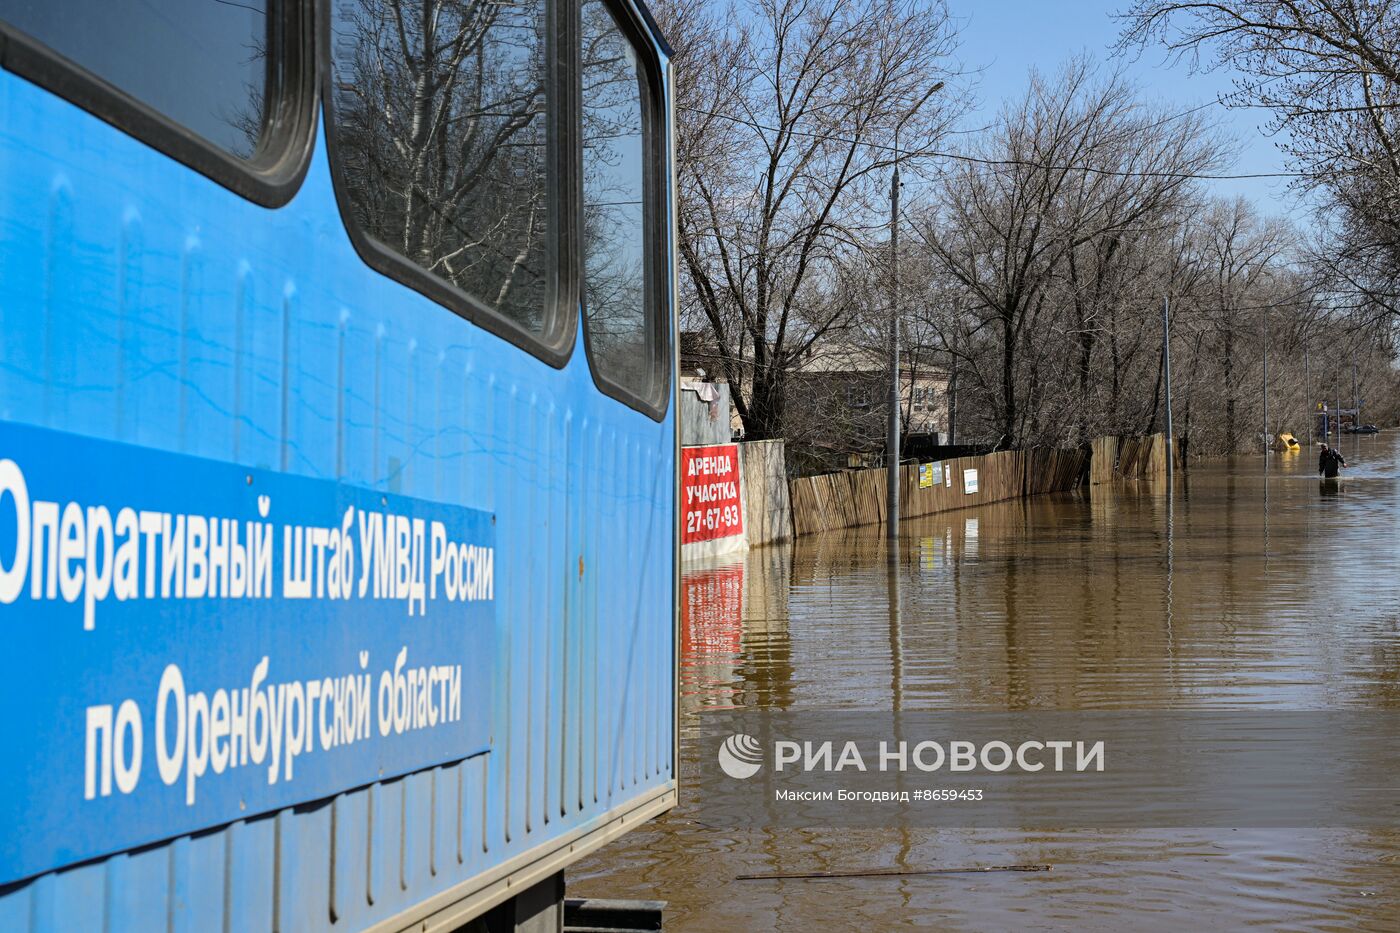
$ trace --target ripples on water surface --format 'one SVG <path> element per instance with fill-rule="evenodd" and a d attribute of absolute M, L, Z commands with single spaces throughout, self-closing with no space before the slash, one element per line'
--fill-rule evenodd
<path fill-rule="evenodd" d="M 900 545 L 897 604 L 892 612 L 886 545 L 879 527 L 836 532 L 751 552 L 741 560 L 685 567 L 681 670 L 682 779 L 693 773 L 695 725 L 708 709 L 738 707 L 798 709 L 1400 709 L 1400 451 L 1391 435 L 1346 440 L 1347 478 L 1337 490 L 1317 482 L 1314 455 L 1274 455 L 1267 473 L 1258 457 L 1196 467 L 1178 477 L 1174 499 L 1146 485 L 1005 503 L 907 522 Z M 1400 830 L 1186 830 L 1038 833 L 1003 830 L 731 830 L 708 827 L 682 784 L 682 806 L 573 868 L 570 893 L 669 900 L 668 931 L 948 929 L 1186 930 L 1229 929 L 1400 930 Z M 735 882 L 737 873 L 980 865 L 1052 862 L 1051 873 Z"/>

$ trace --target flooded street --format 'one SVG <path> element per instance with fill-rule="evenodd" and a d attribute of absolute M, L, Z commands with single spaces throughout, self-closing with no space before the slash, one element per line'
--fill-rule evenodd
<path fill-rule="evenodd" d="M 695 801 L 696 726 L 710 710 L 763 707 L 790 710 L 1236 710 L 1246 708 L 1396 710 L 1400 704 L 1400 451 L 1394 436 L 1346 439 L 1342 448 L 1351 465 L 1339 487 L 1322 486 L 1316 477 L 1316 453 L 1272 455 L 1267 471 L 1258 456 L 1194 467 L 1178 477 L 1175 498 L 1145 485 L 1037 498 L 948 513 L 906 524 L 892 584 L 883 532 L 878 526 L 813 536 L 727 562 L 687 566 L 682 601 L 681 807 L 571 869 L 571 894 L 669 900 L 668 931 L 945 929 L 962 930 L 1400 929 L 1400 827 L 1385 831 L 1301 829 L 1046 831 L 924 829 L 800 830 L 708 826 Z M 1050 863 L 1049 873 L 736 881 L 736 874 L 1007 864 Z"/>

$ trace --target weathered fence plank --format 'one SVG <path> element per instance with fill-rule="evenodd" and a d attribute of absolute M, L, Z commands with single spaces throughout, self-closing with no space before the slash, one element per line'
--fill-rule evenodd
<path fill-rule="evenodd" d="M 1026 451 L 1003 451 L 982 456 L 957 458 L 935 464 L 934 485 L 920 489 L 917 464 L 900 467 L 901 513 L 905 519 L 1032 495 L 1073 489 L 1080 484 L 1090 461 L 1087 451 L 1039 448 Z M 885 469 L 870 469 L 799 478 L 790 482 L 793 534 L 801 535 L 841 528 L 884 523 L 886 516 Z M 969 494 L 965 486 L 969 469 L 977 471 L 977 490 Z"/>
<path fill-rule="evenodd" d="M 1091 484 L 1098 485 L 1120 480 L 1138 480 L 1165 474 L 1167 466 L 1167 439 L 1164 433 L 1142 436 L 1104 436 L 1092 440 Z M 1176 465 L 1181 466 L 1179 442 L 1173 449 Z"/>

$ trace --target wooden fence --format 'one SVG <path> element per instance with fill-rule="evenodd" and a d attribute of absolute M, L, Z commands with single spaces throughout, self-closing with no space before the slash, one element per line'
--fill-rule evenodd
<path fill-rule="evenodd" d="M 1091 461 L 1089 452 L 1079 449 L 1034 448 L 1021 453 L 1025 459 L 1024 470 L 1025 483 L 1023 494 L 1027 496 L 1063 491 L 1075 488 L 1088 479 L 1088 468 Z"/>
<path fill-rule="evenodd" d="M 1042 448 L 1020 451 L 1003 451 L 982 456 L 957 458 L 933 464 L 933 485 L 921 487 L 918 465 L 901 466 L 901 513 L 906 519 L 1025 496 L 1073 489 L 1081 483 L 1090 459 L 1087 451 Z M 841 528 L 884 523 L 886 516 L 886 470 L 870 469 L 794 479 L 790 485 L 793 533 L 801 535 Z M 976 471 L 976 491 L 968 492 L 972 471 Z"/>
<path fill-rule="evenodd" d="M 790 482 L 790 497 L 794 535 L 803 535 L 832 529 L 884 522 L 885 513 L 885 493 L 886 471 L 882 468 L 820 475 L 796 479 Z"/>
<path fill-rule="evenodd" d="M 1092 443 L 1091 484 L 1097 485 L 1125 479 L 1138 480 L 1166 474 L 1167 441 L 1164 433 L 1142 436 L 1107 436 L 1096 438 Z M 1173 448 L 1177 466 L 1181 464 L 1179 441 Z"/>

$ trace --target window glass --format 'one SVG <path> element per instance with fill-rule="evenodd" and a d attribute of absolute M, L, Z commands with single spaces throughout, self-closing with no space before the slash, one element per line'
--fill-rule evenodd
<path fill-rule="evenodd" d="M 582 5 L 584 305 L 593 364 L 603 377 L 648 401 L 657 401 L 661 384 L 664 323 L 656 319 L 658 303 L 648 287 L 649 261 L 645 165 L 643 90 L 636 51 L 601 0 L 587 0 Z"/>
<path fill-rule="evenodd" d="M 374 240 L 532 331 L 544 332 L 557 225 L 550 203 L 546 34 L 548 22 L 546 0 L 334 0 L 332 47 L 336 152 L 353 221 Z"/>
<path fill-rule="evenodd" d="M 226 151 L 245 159 L 253 157 L 264 135 L 264 116 L 269 90 L 269 11 L 278 16 L 281 4 L 273 0 L 0 0 L 0 19 Z"/>

